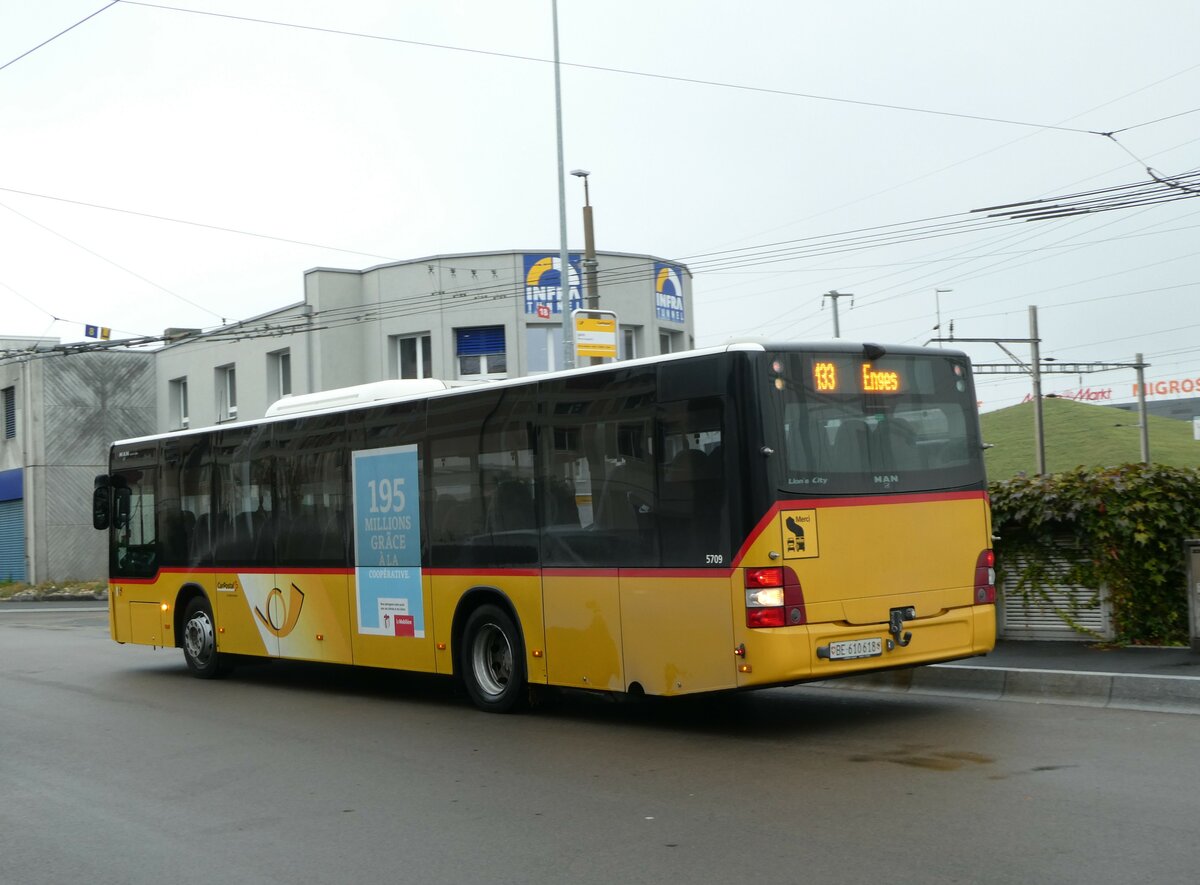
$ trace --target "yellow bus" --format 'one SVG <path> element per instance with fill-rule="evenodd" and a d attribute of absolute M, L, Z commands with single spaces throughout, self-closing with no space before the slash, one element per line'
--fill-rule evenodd
<path fill-rule="evenodd" d="M 746 343 L 468 387 L 432 382 L 389 382 L 280 400 L 263 419 L 121 441 L 112 445 L 109 472 L 95 480 L 94 521 L 110 538 L 110 631 L 116 642 L 179 648 L 195 676 L 214 678 L 243 656 L 309 660 L 452 675 L 483 711 L 518 709 L 545 687 L 666 696 L 775 686 L 980 655 L 995 645 L 995 595 L 990 517 L 970 362 L 955 350 L 835 343 Z"/>

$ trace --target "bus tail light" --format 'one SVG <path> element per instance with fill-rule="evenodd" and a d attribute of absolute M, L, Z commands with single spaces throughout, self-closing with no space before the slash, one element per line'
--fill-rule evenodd
<path fill-rule="evenodd" d="M 806 623 L 806 613 L 802 590 L 797 577 L 791 568 L 775 566 L 764 568 L 748 568 L 744 573 L 746 612 L 746 623 L 748 627 L 755 628 L 793 626 Z"/>
<path fill-rule="evenodd" d="M 976 563 L 974 584 L 975 604 L 994 604 L 996 600 L 995 556 L 993 549 L 985 549 L 980 553 Z"/>

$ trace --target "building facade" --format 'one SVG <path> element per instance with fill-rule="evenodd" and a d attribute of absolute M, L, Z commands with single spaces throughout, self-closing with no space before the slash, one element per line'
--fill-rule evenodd
<path fill-rule="evenodd" d="M 285 395 L 313 392 L 396 378 L 435 378 L 468 382 L 531 375 L 563 368 L 563 319 L 559 291 L 559 256 L 547 251 L 515 251 L 441 256 L 382 265 L 363 270 L 316 268 L 304 274 L 304 301 L 201 335 L 186 335 L 162 348 L 157 357 L 159 431 L 261 417 L 270 404 Z M 620 360 L 693 348 L 694 343 L 690 271 L 684 266 L 647 255 L 599 253 L 596 279 L 600 309 L 617 313 L 617 342 Z M 571 310 L 585 305 L 581 255 L 570 255 Z"/>
<path fill-rule="evenodd" d="M 564 368 L 559 254 L 551 251 L 513 251 L 438 256 L 356 270 L 317 268 L 304 273 L 304 300 L 212 331 L 168 329 L 164 346 L 154 351 L 72 351 L 41 339 L 0 340 L 0 403 L 5 409 L 5 437 L 0 439 L 0 580 L 46 581 L 103 579 L 107 571 L 103 536 L 91 527 L 90 502 L 94 476 L 106 471 L 108 444 L 117 439 L 263 417 L 269 405 L 283 397 L 385 380 L 431 378 L 468 382 L 538 374 Z M 691 274 L 685 266 L 648 255 L 599 253 L 595 289 L 601 310 L 616 313 L 616 344 L 620 360 L 694 348 Z M 570 310 L 584 307 L 588 293 L 581 254 L 571 253 L 569 263 Z"/>
<path fill-rule="evenodd" d="M 117 437 L 150 433 L 156 427 L 154 354 L 123 351 L 68 353 L 55 349 L 57 340 L 0 338 L 0 404 L 4 412 L 4 428 L 0 440 L 0 581 L 96 580 L 105 576 L 105 539 L 92 529 L 90 496 L 95 475 L 106 471 L 108 446 Z"/>

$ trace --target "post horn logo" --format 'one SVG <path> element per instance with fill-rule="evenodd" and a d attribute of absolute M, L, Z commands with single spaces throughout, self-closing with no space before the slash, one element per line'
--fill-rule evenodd
<path fill-rule="evenodd" d="M 288 636 L 294 629 L 299 619 L 304 600 L 304 593 L 293 583 L 291 587 L 290 597 L 285 603 L 283 590 L 275 586 L 268 594 L 265 605 L 266 613 L 257 607 L 254 609 L 256 615 L 269 632 L 280 638 Z"/>

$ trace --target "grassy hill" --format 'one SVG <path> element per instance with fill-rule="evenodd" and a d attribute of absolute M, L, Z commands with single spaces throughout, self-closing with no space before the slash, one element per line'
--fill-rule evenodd
<path fill-rule="evenodd" d="M 1140 461 L 1140 432 L 1137 413 L 1064 399 L 1044 399 L 1043 412 L 1047 473 L 1055 473 L 1081 466 L 1107 466 Z M 1003 480 L 1022 472 L 1036 474 L 1032 403 L 1023 403 L 982 415 L 983 440 L 995 445 L 984 454 L 989 480 Z M 1150 415 L 1148 419 L 1151 462 L 1180 467 L 1200 467 L 1200 441 L 1194 440 L 1192 423 Z"/>

